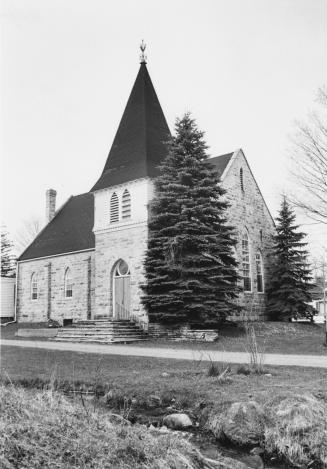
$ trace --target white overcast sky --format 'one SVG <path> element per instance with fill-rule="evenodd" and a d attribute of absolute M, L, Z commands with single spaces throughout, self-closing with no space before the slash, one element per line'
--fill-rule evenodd
<path fill-rule="evenodd" d="M 45 191 L 50 187 L 58 190 L 58 206 L 70 196 L 90 190 L 101 172 L 139 67 L 139 43 L 143 37 L 147 44 L 148 68 L 169 125 L 172 130 L 175 118 L 188 110 L 192 112 L 200 128 L 206 131 L 206 137 L 212 155 L 219 155 L 241 147 L 244 151 L 272 214 L 276 215 L 281 193 L 289 190 L 287 150 L 295 119 L 304 119 L 313 105 L 317 89 L 327 82 L 327 0 L 132 0 L 1 0 L 1 89 L 2 219 L 13 236 L 25 218 L 44 215 Z M 305 225 L 314 251 L 318 252 L 327 241 L 326 226 Z"/>

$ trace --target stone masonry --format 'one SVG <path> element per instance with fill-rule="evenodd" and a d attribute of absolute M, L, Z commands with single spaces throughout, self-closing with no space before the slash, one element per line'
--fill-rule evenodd
<path fill-rule="evenodd" d="M 245 307 L 240 317 L 252 320 L 260 319 L 264 319 L 265 313 L 265 303 L 266 297 L 265 293 L 258 293 L 256 271 L 255 256 L 258 251 L 262 254 L 264 273 L 264 283 L 266 286 L 269 281 L 269 267 L 268 254 L 271 246 L 272 236 L 275 232 L 275 225 L 244 155 L 242 150 L 238 150 L 234 154 L 222 178 L 222 185 L 227 191 L 227 197 L 230 204 L 228 211 L 228 217 L 230 222 L 236 229 L 237 242 L 236 253 L 237 259 L 239 263 L 240 275 L 242 267 L 242 235 L 245 229 L 248 233 L 250 242 L 250 257 L 252 284 L 252 292 L 244 292 L 239 295 L 239 304 Z M 243 191 L 241 186 L 240 175 L 241 167 L 243 172 Z"/>
<path fill-rule="evenodd" d="M 128 265 L 130 269 L 131 279 L 131 317 L 144 326 L 147 322 L 147 316 L 141 304 L 141 298 L 142 292 L 140 286 L 144 281 L 143 263 L 147 245 L 148 233 L 148 225 L 144 222 L 125 227 L 119 227 L 115 230 L 107 230 L 96 233 L 96 248 L 95 253 L 96 275 L 95 285 L 96 289 L 96 295 L 95 306 L 97 315 L 107 315 L 113 318 L 113 274 L 115 266 L 120 259 L 124 260 Z"/>
<path fill-rule="evenodd" d="M 84 252 L 62 255 L 48 258 L 25 261 L 19 263 L 19 269 L 17 289 L 17 318 L 18 322 L 44 322 L 50 319 L 54 319 L 62 323 L 64 319 L 87 319 L 88 313 L 93 315 L 94 311 L 94 251 L 86 251 Z M 73 295 L 70 299 L 65 297 L 64 285 L 65 273 L 69 266 L 73 286 Z M 31 278 L 33 273 L 37 274 L 38 282 L 38 299 L 31 299 Z M 90 264 L 92 275 L 88 283 L 89 268 Z"/>

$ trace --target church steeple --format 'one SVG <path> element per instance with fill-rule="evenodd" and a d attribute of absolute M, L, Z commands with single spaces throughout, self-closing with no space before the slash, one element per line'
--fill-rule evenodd
<path fill-rule="evenodd" d="M 145 177 L 156 177 L 159 173 L 158 168 L 168 152 L 165 143 L 170 139 L 170 132 L 164 115 L 150 77 L 146 66 L 145 45 L 143 40 L 141 45 L 140 68 L 133 87 L 107 159 L 102 175 L 92 189 L 94 191 Z"/>

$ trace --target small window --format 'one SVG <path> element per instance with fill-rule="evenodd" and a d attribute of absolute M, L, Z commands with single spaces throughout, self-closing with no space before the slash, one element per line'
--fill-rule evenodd
<path fill-rule="evenodd" d="M 124 192 L 123 191 L 122 202 L 122 219 L 127 219 L 131 217 L 131 198 L 130 193 L 126 188 Z"/>
<path fill-rule="evenodd" d="M 64 284 L 65 292 L 65 297 L 67 298 L 71 298 L 73 295 L 73 286 L 71 277 L 70 270 L 71 269 L 67 268 L 65 274 L 65 280 Z"/>
<path fill-rule="evenodd" d="M 118 222 L 119 220 L 119 201 L 118 197 L 116 193 L 113 193 L 111 197 L 110 204 L 110 223 Z"/>
<path fill-rule="evenodd" d="M 245 232 L 242 237 L 242 259 L 243 281 L 243 287 L 245 292 L 251 292 L 252 290 L 251 273 L 250 256 L 250 252 L 249 239 L 247 232 Z"/>
<path fill-rule="evenodd" d="M 31 279 L 31 299 L 33 300 L 37 300 L 38 298 L 38 283 L 37 274 L 35 273 L 33 273 Z"/>
<path fill-rule="evenodd" d="M 263 270 L 263 266 L 262 257 L 260 252 L 257 252 L 256 255 L 256 263 L 257 283 L 257 290 L 259 293 L 263 293 L 264 291 L 264 287 Z"/>
<path fill-rule="evenodd" d="M 244 192 L 244 187 L 243 172 L 243 168 L 240 168 L 240 184 L 242 192 Z"/>

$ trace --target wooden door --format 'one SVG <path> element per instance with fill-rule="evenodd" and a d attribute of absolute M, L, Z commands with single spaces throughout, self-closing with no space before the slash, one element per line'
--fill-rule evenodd
<path fill-rule="evenodd" d="M 122 276 L 114 278 L 114 285 L 115 291 L 114 289 L 115 311 L 115 319 L 130 319 L 130 276 Z"/>

